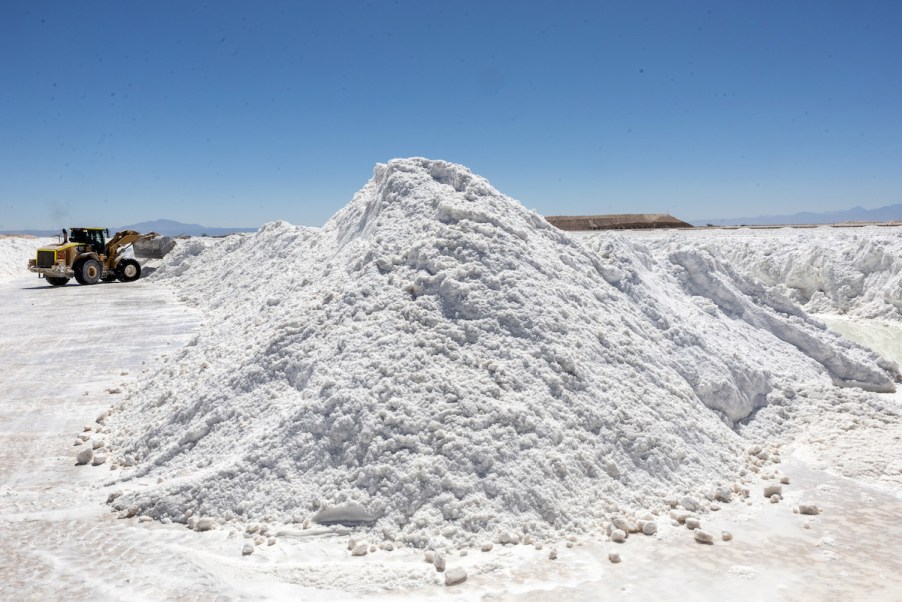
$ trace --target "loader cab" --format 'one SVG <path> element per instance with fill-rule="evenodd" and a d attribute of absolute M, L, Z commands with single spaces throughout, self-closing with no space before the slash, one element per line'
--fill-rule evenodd
<path fill-rule="evenodd" d="M 98 254 L 104 254 L 106 242 L 104 236 L 105 230 L 100 228 L 72 228 L 68 238 L 70 242 L 74 242 L 86 244 L 92 248 L 92 250 Z M 105 232 L 108 236 L 108 231 Z"/>

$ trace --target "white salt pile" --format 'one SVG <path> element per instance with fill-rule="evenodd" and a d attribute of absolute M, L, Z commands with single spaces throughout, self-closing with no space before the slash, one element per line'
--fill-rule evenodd
<path fill-rule="evenodd" d="M 38 276 L 27 271 L 28 260 L 35 258 L 37 248 L 50 242 L 56 242 L 56 239 L 46 239 L 12 236 L 0 236 L 0 280 L 31 275 L 37 282 Z"/>
<path fill-rule="evenodd" d="M 768 235 L 755 236 L 752 230 L 737 232 L 712 230 L 693 234 L 691 239 L 678 236 L 646 241 L 657 255 L 673 253 L 687 246 L 709 253 L 729 263 L 738 270 L 761 282 L 773 292 L 785 295 L 812 313 L 837 313 L 864 318 L 878 318 L 897 321 L 902 320 L 902 228 L 871 226 L 858 228 L 838 228 L 822 227 L 815 230 L 795 230 L 767 231 Z"/>
<path fill-rule="evenodd" d="M 476 534 L 554 534 L 597 527 L 605 514 L 621 509 L 659 508 L 666 494 L 693 492 L 732 482 L 743 463 L 745 444 L 731 426 L 800 382 L 830 388 L 833 382 L 890 391 L 899 372 L 873 354 L 823 329 L 795 306 L 702 253 L 683 249 L 659 264 L 645 249 L 616 236 L 584 244 L 557 230 L 461 166 L 422 158 L 378 164 L 373 179 L 321 230 L 271 223 L 252 236 L 232 237 L 209 248 L 183 246 L 153 278 L 176 286 L 187 300 L 205 309 L 207 319 L 196 339 L 148 377 L 110 414 L 107 430 L 117 465 L 135 465 L 127 476 L 150 476 L 148 486 L 116 498 L 113 506 L 158 518 L 301 522 L 317 515 L 372 525 L 375 536 L 418 545 L 476 540 Z"/>

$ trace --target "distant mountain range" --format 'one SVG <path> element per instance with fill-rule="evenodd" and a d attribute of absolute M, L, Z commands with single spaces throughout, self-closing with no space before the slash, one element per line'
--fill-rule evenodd
<path fill-rule="evenodd" d="M 902 204 L 895 204 L 873 209 L 867 209 L 856 207 L 848 210 L 816 213 L 812 212 L 804 212 L 788 215 L 778 215 L 721 219 L 693 220 L 689 222 L 696 226 L 712 225 L 717 226 L 738 225 L 829 224 L 847 222 L 882 222 L 902 220 Z"/>
<path fill-rule="evenodd" d="M 109 229 L 111 234 L 124 230 L 134 230 L 140 232 L 155 232 L 167 236 L 219 236 L 239 232 L 254 232 L 258 228 L 225 228 L 209 227 L 196 224 L 187 224 L 171 220 L 159 219 L 160 220 L 148 221 Z M 23 234 L 44 237 L 54 236 L 60 233 L 59 229 L 53 230 L 32 230 L 2 231 L 0 234 Z M 72 225 L 66 225 L 67 229 Z"/>

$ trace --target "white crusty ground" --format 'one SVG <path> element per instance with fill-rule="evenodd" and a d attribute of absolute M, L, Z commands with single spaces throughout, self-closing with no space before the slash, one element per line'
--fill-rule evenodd
<path fill-rule="evenodd" d="M 744 465 L 744 441 L 734 428 L 791 389 L 835 390 L 832 382 L 890 391 L 899 373 L 894 365 L 826 330 L 796 306 L 710 254 L 693 248 L 675 249 L 663 258 L 617 235 L 582 241 L 559 231 L 458 164 L 410 158 L 377 166 L 373 179 L 322 230 L 272 222 L 253 235 L 230 237 L 219 243 L 184 243 L 152 278 L 176 287 L 185 299 L 203 309 L 207 318 L 198 337 L 139 385 L 108 419 L 111 442 L 126 478 L 147 477 L 147 486 L 122 495 L 113 504 L 168 521 L 207 516 L 219 521 L 303 521 L 323 509 L 358 503 L 375 519 L 374 535 L 415 545 L 458 542 L 501 531 L 553 534 L 593 528 L 612 511 L 658 508 L 669 493 L 709 490 L 713 484 L 732 482 Z"/>

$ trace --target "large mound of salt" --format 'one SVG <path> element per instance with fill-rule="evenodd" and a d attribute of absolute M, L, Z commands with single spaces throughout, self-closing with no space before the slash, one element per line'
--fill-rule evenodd
<path fill-rule="evenodd" d="M 129 474 L 156 483 L 123 495 L 115 504 L 182 521 L 188 512 L 221 519 L 299 521 L 323 510 L 351 507 L 373 520 L 379 535 L 419 545 L 438 539 L 462 541 L 475 533 L 504 529 L 542 533 L 591 528 L 605 511 L 656 506 L 664 495 L 732 479 L 740 465 L 741 438 L 729 427 L 768 401 L 768 395 L 798 381 L 861 383 L 873 388 L 892 388 L 892 370 L 867 352 L 824 331 L 787 300 L 770 298 L 760 287 L 696 252 L 674 253 L 670 262 L 656 262 L 648 252 L 615 236 L 586 245 L 559 231 L 461 166 L 423 159 L 405 159 L 377 166 L 373 179 L 322 229 L 299 228 L 278 221 L 251 236 L 231 238 L 213 247 L 183 249 L 154 277 L 178 287 L 186 298 L 205 309 L 207 318 L 196 340 L 168 361 L 111 414 L 109 427 L 120 462 L 137 465 Z"/>

